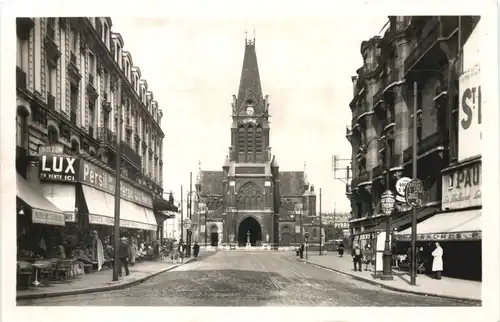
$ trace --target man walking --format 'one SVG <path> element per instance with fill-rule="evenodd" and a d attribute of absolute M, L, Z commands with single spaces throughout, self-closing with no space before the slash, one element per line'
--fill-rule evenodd
<path fill-rule="evenodd" d="M 182 238 L 179 242 L 178 249 L 179 257 L 181 265 L 183 262 L 184 257 L 185 253 L 185 248 L 186 248 L 182 240 Z"/>
<path fill-rule="evenodd" d="M 352 251 L 352 255 L 354 266 L 354 271 L 357 271 L 359 266 L 359 270 L 361 273 L 362 269 L 362 261 L 363 255 L 359 245 L 355 245 Z"/>
<path fill-rule="evenodd" d="M 126 237 L 122 237 L 121 240 L 119 247 L 118 252 L 120 263 L 119 275 L 117 276 L 121 277 L 122 275 L 122 266 L 124 266 L 125 270 L 126 276 L 130 275 L 129 269 L 128 266 L 128 259 L 130 255 L 128 246 L 127 239 Z"/>
<path fill-rule="evenodd" d="M 197 258 L 198 256 L 200 247 L 197 241 L 196 241 L 193 247 L 193 252 L 194 258 Z"/>

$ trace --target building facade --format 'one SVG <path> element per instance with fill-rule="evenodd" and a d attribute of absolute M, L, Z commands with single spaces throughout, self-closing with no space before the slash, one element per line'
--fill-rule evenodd
<path fill-rule="evenodd" d="M 280 171 L 276 157 L 271 154 L 268 95 L 264 96 L 262 91 L 254 40 L 245 40 L 245 50 L 238 94 L 233 96 L 232 104 L 232 122 L 230 130 L 230 147 L 221 171 L 200 171 L 196 183 L 196 190 L 199 197 L 194 209 L 193 220 L 199 241 L 214 245 L 236 243 L 240 246 L 245 246 L 248 239 L 252 246 L 271 246 L 296 244 L 301 242 L 305 233 L 309 233 L 309 242 L 319 242 L 319 222 L 316 217 L 316 195 L 313 187 L 308 184 L 305 171 Z"/>
<path fill-rule="evenodd" d="M 346 136 L 352 147 L 352 164 L 353 178 L 345 193 L 351 202 L 352 216 L 350 223 L 354 239 L 361 243 L 368 242 L 377 231 L 385 230 L 386 217 L 381 213 L 380 196 L 388 188 L 394 190 L 396 181 L 402 177 L 412 177 L 413 117 L 417 117 L 417 166 L 418 178 L 423 182 L 425 191 L 423 205 L 417 212 L 417 222 L 424 224 L 428 218 L 438 218 L 440 213 L 452 209 L 445 205 L 450 198 L 461 197 L 448 197 L 448 172 L 472 162 L 475 166 L 475 183 L 480 179 L 480 153 L 469 153 L 467 160 L 461 158 L 462 142 L 466 142 L 467 138 L 459 138 L 460 126 L 468 117 L 461 117 L 463 106 L 481 101 L 479 88 L 469 89 L 469 96 L 464 98 L 461 88 L 461 80 L 468 67 L 464 65 L 464 46 L 476 29 L 481 17 L 467 16 L 390 16 L 389 26 L 382 37 L 374 37 L 360 45 L 364 64 L 352 79 L 354 97 L 350 104 L 352 115 L 351 126 L 346 129 Z M 411 225 L 410 211 L 405 202 L 398 202 L 392 217 L 392 230 L 401 232 Z M 431 245 L 435 239 L 450 241 L 458 238 L 469 239 L 459 234 L 453 238 L 449 236 L 441 238 L 436 235 L 430 239 L 421 238 L 422 244 Z M 471 241 L 479 239 L 481 226 L 473 228 L 475 237 L 470 236 Z M 412 115 L 414 101 L 417 105 L 417 115 Z M 471 215 L 477 223 L 477 211 Z M 389 187 L 386 186 L 386 175 L 389 175 Z M 412 87 L 416 81 L 417 89 L 415 94 Z M 477 145 L 477 138 L 472 143 Z"/>
<path fill-rule="evenodd" d="M 19 208 L 29 210 L 38 223 L 43 224 L 56 220 L 60 226 L 79 224 L 105 226 L 113 226 L 114 206 L 110 200 L 115 193 L 115 171 L 116 159 L 120 157 L 121 167 L 122 227 L 152 231 L 151 238 L 158 238 L 162 236 L 161 222 L 166 218 L 161 212 L 176 209 L 163 198 L 163 142 L 164 134 L 161 128 L 163 113 L 144 79 L 139 68 L 134 65 L 131 54 L 124 50 L 124 43 L 120 34 L 112 31 L 112 20 L 108 17 L 71 18 L 67 17 L 25 17 L 17 19 L 17 52 L 16 75 L 17 98 L 16 107 L 16 168 L 18 175 L 18 185 L 35 187 L 19 197 Z M 47 204 L 51 211 L 35 211 L 40 202 Z M 117 139 L 120 144 L 121 154 L 116 153 Z"/>

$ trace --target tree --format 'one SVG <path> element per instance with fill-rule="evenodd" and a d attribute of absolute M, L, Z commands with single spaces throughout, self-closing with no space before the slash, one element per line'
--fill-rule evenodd
<path fill-rule="evenodd" d="M 333 224 L 328 224 L 325 229 L 326 237 L 326 241 L 334 239 L 339 239 L 343 238 L 343 232 L 341 228 L 336 227 L 335 228 Z"/>

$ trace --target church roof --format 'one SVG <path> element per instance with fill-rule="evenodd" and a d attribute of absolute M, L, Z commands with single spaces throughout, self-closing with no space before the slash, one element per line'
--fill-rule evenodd
<path fill-rule="evenodd" d="M 280 193 L 282 196 L 301 195 L 304 193 L 304 184 L 305 180 L 303 171 L 280 171 Z"/>
<path fill-rule="evenodd" d="M 255 40 L 245 40 L 246 43 L 241 75 L 237 101 L 241 105 L 246 98 L 249 92 L 250 92 L 258 99 L 262 98 L 262 93 L 261 84 L 257 60 L 255 46 Z"/>
<path fill-rule="evenodd" d="M 201 195 L 223 195 L 223 189 L 222 184 L 224 176 L 223 171 L 201 171 Z"/>

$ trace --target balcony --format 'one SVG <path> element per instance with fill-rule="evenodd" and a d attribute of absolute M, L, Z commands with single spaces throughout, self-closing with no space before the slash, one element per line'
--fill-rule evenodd
<path fill-rule="evenodd" d="M 442 34 L 445 32 L 449 32 L 448 28 L 444 29 L 441 25 L 441 18 L 427 17 L 421 17 L 423 26 L 418 26 L 417 28 L 421 29 L 424 35 L 417 41 L 417 45 L 404 61 L 404 72 L 405 76 L 409 73 L 414 71 L 416 72 L 430 70 L 434 70 L 439 71 L 445 66 L 447 59 L 446 55 L 441 49 L 439 45 L 441 41 L 445 40 L 447 35 Z"/>
<path fill-rule="evenodd" d="M 70 61 L 68 67 L 68 71 L 70 76 L 74 82 L 74 83 L 78 83 L 81 80 L 82 76 L 80 73 L 79 68 L 77 64 L 77 58 L 74 52 L 71 52 L 70 57 Z"/>
<path fill-rule="evenodd" d="M 45 50 L 47 58 L 48 61 L 55 65 L 57 64 L 57 61 L 61 55 L 61 53 L 58 48 L 58 46 L 56 42 L 56 35 L 55 31 L 51 26 L 47 26 L 46 31 L 46 35 L 44 40 L 45 46 Z"/>
<path fill-rule="evenodd" d="M 51 110 L 55 110 L 55 97 L 49 92 L 47 92 L 47 104 L 49 109 Z"/>
<path fill-rule="evenodd" d="M 418 158 L 429 155 L 434 152 L 441 151 L 444 149 L 442 139 L 440 133 L 436 132 L 431 135 L 420 141 L 417 146 L 417 154 Z M 404 150 L 403 155 L 403 163 L 411 162 L 412 158 L 412 148 L 411 146 Z"/>
<path fill-rule="evenodd" d="M 114 151 L 116 147 L 116 135 L 110 129 L 105 127 L 100 127 L 102 128 L 99 128 L 98 136 L 98 140 L 101 141 L 101 145 L 106 145 L 114 149 L 112 150 Z"/>
<path fill-rule="evenodd" d="M 129 163 L 130 163 L 138 169 L 140 169 L 142 161 L 142 159 L 140 155 L 133 150 L 128 144 L 123 141 L 121 143 L 121 150 L 122 156 L 123 156 L 128 159 Z"/>
<path fill-rule="evenodd" d="M 19 17 L 17 18 L 16 19 L 16 29 L 18 37 L 22 40 L 29 40 L 30 31 L 34 26 L 34 21 L 32 18 L 28 17 Z"/>
<path fill-rule="evenodd" d="M 26 74 L 21 68 L 17 67 L 16 70 L 16 86 L 18 90 L 26 90 L 26 84 L 27 86 L 26 79 Z"/>
<path fill-rule="evenodd" d="M 90 74 L 88 76 L 87 91 L 90 100 L 94 101 L 97 99 L 98 95 L 98 93 L 96 87 L 94 75 Z"/>

